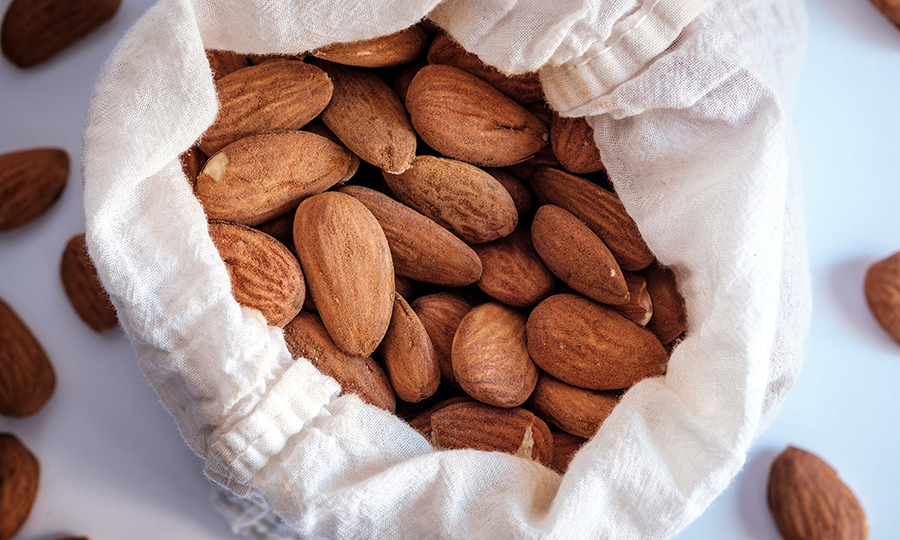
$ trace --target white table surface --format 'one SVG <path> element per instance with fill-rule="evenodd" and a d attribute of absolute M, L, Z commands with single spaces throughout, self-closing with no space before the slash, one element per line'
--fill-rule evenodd
<path fill-rule="evenodd" d="M 802 153 L 808 241 L 814 298 L 814 311 L 803 372 L 774 425 L 755 443 L 744 469 L 730 488 L 677 539 L 777 539 L 777 534 L 765 505 L 765 481 L 771 459 L 789 444 L 812 450 L 836 467 L 868 511 L 872 540 L 900 538 L 900 348 L 874 323 L 862 295 L 862 281 L 867 265 L 900 249 L 900 34 L 865 0 L 815 0 L 809 6 L 811 32 L 807 58 L 793 115 Z M 0 432 L 13 432 L 38 455 L 42 468 L 40 492 L 30 518 L 18 537 L 24 540 L 50 540 L 71 534 L 88 535 L 94 540 L 147 539 L 211 540 L 235 537 L 209 503 L 210 486 L 201 473 L 202 463 L 184 444 L 174 424 L 137 367 L 132 347 L 120 330 L 98 336 L 79 319 L 67 301 L 58 276 L 60 255 L 69 237 L 84 230 L 79 152 L 84 121 L 92 87 L 103 61 L 126 31 L 153 2 L 149 0 L 124 0 L 114 21 L 46 64 L 24 72 L 0 60 L 0 153 L 38 146 L 61 146 L 72 156 L 72 176 L 61 200 L 44 216 L 24 228 L 0 235 L 0 294 L 19 314 L 46 348 L 58 375 L 57 393 L 40 414 L 26 420 L 0 419 Z M 3 11 L 10 0 L 0 0 Z"/>

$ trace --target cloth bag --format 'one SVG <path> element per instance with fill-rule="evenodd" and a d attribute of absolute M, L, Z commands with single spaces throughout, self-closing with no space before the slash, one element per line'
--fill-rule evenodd
<path fill-rule="evenodd" d="M 143 370 L 191 448 L 204 459 L 206 475 L 222 488 L 214 498 L 236 530 L 257 538 L 488 538 L 670 538 L 697 517 L 736 476 L 754 439 L 769 425 L 799 372 L 810 307 L 799 171 L 787 109 L 800 67 L 807 23 L 801 0 L 284 0 L 159 0 L 127 34 L 107 62 L 93 96 L 83 144 L 88 248 Z M 427 16 L 485 61 L 511 73 L 539 70 L 548 102 L 563 116 L 587 116 L 614 187 L 658 259 L 674 269 L 686 301 L 689 330 L 672 354 L 666 375 L 635 384 L 562 476 L 538 464 L 509 455 L 468 450 L 440 451 L 397 417 L 340 392 L 339 385 L 303 359 L 291 360 L 279 328 L 268 327 L 259 312 L 238 306 L 232 295 L 228 274 L 209 236 L 202 207 L 191 191 L 177 159 L 216 118 L 217 99 L 204 48 L 251 53 L 291 53 L 393 33 Z"/>

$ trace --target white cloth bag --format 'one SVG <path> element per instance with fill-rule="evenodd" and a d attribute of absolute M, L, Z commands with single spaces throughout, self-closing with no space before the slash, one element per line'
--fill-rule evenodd
<path fill-rule="evenodd" d="M 207 476 L 224 488 L 216 499 L 237 530 L 258 538 L 485 538 L 669 538 L 695 519 L 736 476 L 754 439 L 771 421 L 799 372 L 810 308 L 799 172 L 786 105 L 798 74 L 805 36 L 805 13 L 800 0 L 438 0 L 160 0 L 128 33 L 105 65 L 90 108 L 83 145 L 88 247 L 146 375 L 192 449 L 205 460 Z M 234 302 L 226 269 L 209 237 L 204 214 L 183 175 L 177 157 L 200 137 L 216 116 L 217 102 L 204 47 L 251 53 L 296 52 L 395 32 L 428 16 L 486 61 L 512 73 L 539 69 L 549 103 L 564 116 L 587 116 L 616 190 L 658 259 L 674 268 L 687 303 L 689 331 L 671 357 L 667 375 L 636 384 L 561 476 L 538 464 L 504 454 L 470 450 L 438 451 L 403 421 L 350 395 L 339 396 L 339 386 L 304 360 L 291 360 L 279 329 L 267 327 L 261 315 Z"/>

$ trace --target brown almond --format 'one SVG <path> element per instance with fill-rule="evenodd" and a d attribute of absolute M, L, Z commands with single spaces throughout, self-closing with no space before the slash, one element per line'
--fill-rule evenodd
<path fill-rule="evenodd" d="M 40 467 L 38 460 L 22 442 L 12 434 L 3 432 L 0 436 L 0 540 L 9 540 L 14 537 L 24 524 L 30 513 L 36 497 L 39 485 Z"/>
<path fill-rule="evenodd" d="M 587 441 L 585 438 L 579 437 L 565 432 L 557 431 L 553 431 L 552 434 L 554 442 L 554 452 L 552 468 L 560 474 L 565 474 L 572 459 L 575 455 Z"/>
<path fill-rule="evenodd" d="M 321 372 L 335 379 L 341 386 L 343 391 L 358 395 L 365 402 L 393 413 L 396 407 L 396 400 L 387 375 L 378 363 L 369 357 L 348 355 L 342 351 L 335 345 L 321 321 L 315 314 L 301 313 L 284 327 L 284 337 L 289 351 L 294 358 L 306 358 Z"/>
<path fill-rule="evenodd" d="M 451 404 L 431 414 L 432 441 L 435 446 L 442 448 L 457 449 L 470 448 L 480 450 L 502 452 L 537 461 L 547 466 L 552 465 L 553 441 L 550 431 L 546 424 L 530 412 L 520 408 L 503 409 L 473 401 Z"/>
<path fill-rule="evenodd" d="M 536 102 L 543 99 L 543 93 L 538 74 L 534 72 L 517 75 L 507 75 L 495 68 L 484 63 L 474 54 L 468 52 L 459 44 L 446 34 L 436 36 L 429 49 L 427 58 L 430 64 L 446 64 L 472 74 L 484 80 L 503 93 L 519 103 L 527 103 Z"/>
<path fill-rule="evenodd" d="M 488 242 L 507 235 L 514 230 L 518 220 L 515 204 L 507 191 L 491 175 L 472 165 L 456 160 L 431 156 L 417 156 L 409 170 L 399 175 L 384 173 L 384 179 L 398 200 L 417 210 L 452 232 L 469 244 Z"/>
<path fill-rule="evenodd" d="M 814 454 L 794 447 L 789 447 L 772 462 L 769 473 L 767 489 L 767 502 L 780 535 L 786 540 L 864 540 L 868 535 L 868 525 L 864 510 L 852 492 L 840 478 L 834 469 Z"/>
<path fill-rule="evenodd" d="M 299 206 L 295 216 L 293 236 L 296 250 L 313 299 L 323 323 L 336 345 L 346 353 L 356 356 L 370 356 L 383 338 L 391 320 L 394 300 L 394 275 L 389 246 L 378 221 L 360 202 L 348 195 L 337 192 L 325 192 L 306 199 Z"/>
<path fill-rule="evenodd" d="M 282 61 L 286 60 L 290 61 L 301 62 L 306 58 L 307 54 L 305 51 L 297 54 L 253 54 L 247 55 L 248 60 L 250 65 L 261 65 L 267 63 Z"/>
<path fill-rule="evenodd" d="M 61 278 L 64 289 L 70 302 L 81 319 L 96 332 L 104 332 L 110 330 L 118 325 L 116 310 L 112 305 L 108 294 L 102 285 L 87 251 L 85 233 L 71 237 L 63 251 L 60 270 Z"/>
<path fill-rule="evenodd" d="M 48 357 L 40 344 L 26 325 L 4 301 L 0 298 L 0 415 L 20 418 L 34 415 L 43 407 L 53 394 L 56 384 L 56 376 Z"/>
<path fill-rule="evenodd" d="M 386 370 L 392 386 L 398 397 L 404 401 L 416 403 L 434 394 L 440 383 L 440 370 L 431 340 L 425 328 L 411 307 L 401 296 L 396 296 L 389 327 L 378 349 L 378 354 Z"/>
<path fill-rule="evenodd" d="M 34 220 L 48 210 L 59 198 L 67 182 L 69 171 L 69 158 L 65 150 L 54 148 L 39 148 L 8 153 L 0 155 L 0 232 L 12 230 Z"/>
<path fill-rule="evenodd" d="M 215 82 L 223 77 L 235 71 L 249 66 L 248 56 L 231 51 L 219 50 L 206 50 L 206 54 Z"/>
<path fill-rule="evenodd" d="M 193 191 L 196 187 L 197 178 L 208 158 L 198 147 L 194 146 L 183 152 L 179 157 L 183 171 Z"/>
<path fill-rule="evenodd" d="M 458 403 L 469 402 L 475 401 L 467 396 L 458 396 L 443 400 L 419 413 L 409 421 L 409 424 L 418 431 L 430 441 L 432 432 L 431 425 L 431 416 L 436 412 L 448 406 Z"/>
<path fill-rule="evenodd" d="M 625 281 L 629 291 L 629 303 L 618 305 L 611 307 L 630 320 L 642 326 L 646 326 L 653 314 L 653 306 L 651 298 L 647 289 L 647 282 L 645 278 L 638 274 L 628 272 L 624 272 Z"/>
<path fill-rule="evenodd" d="M 531 214 L 534 205 L 533 198 L 530 191 L 520 179 L 511 173 L 504 169 L 498 168 L 489 168 L 484 170 L 495 178 L 507 191 L 513 199 L 519 218 L 519 222 L 523 222 L 527 216 Z"/>
<path fill-rule="evenodd" d="M 333 97 L 321 116 L 322 121 L 349 149 L 363 160 L 391 173 L 397 174 L 406 170 L 415 158 L 417 139 L 408 115 L 401 102 L 388 85 L 372 71 L 317 60 L 316 65 L 325 71 L 334 83 Z"/>
<path fill-rule="evenodd" d="M 867 271 L 864 283 L 865 296 L 871 312 L 883 329 L 896 341 L 900 344 L 900 251 L 871 265 Z"/>
<path fill-rule="evenodd" d="M 220 219 L 248 225 L 256 225 L 283 214 L 297 206 L 302 199 L 325 190 L 339 182 L 344 176 L 350 164 L 350 154 L 338 145 L 318 135 L 302 131 L 264 132 L 236 141 L 211 156 L 198 176 L 196 191 L 209 219 Z"/>
<path fill-rule="evenodd" d="M 403 276 L 399 276 L 395 274 L 395 292 L 409 302 L 411 302 L 415 297 L 415 286 L 412 280 Z"/>
<path fill-rule="evenodd" d="M 4 55 L 14 64 L 22 68 L 34 66 L 47 60 L 83 38 L 114 17 L 120 6 L 122 0 L 13 0 L 6 10 L 0 30 L 0 45 Z"/>
<path fill-rule="evenodd" d="M 540 204 L 554 204 L 572 213 L 587 225 L 606 245 L 613 254 L 623 270 L 635 271 L 646 267 L 654 260 L 654 256 L 645 243 L 634 221 L 628 214 L 618 197 L 614 194 L 587 180 L 563 171 L 547 167 L 538 167 L 532 172 L 531 185 Z"/>
<path fill-rule="evenodd" d="M 520 406 L 530 396 L 538 381 L 538 369 L 528 354 L 525 332 L 526 314 L 495 301 L 472 308 L 460 322 L 452 343 L 452 365 L 457 382 L 467 394 L 484 403 L 505 408 Z"/>
<path fill-rule="evenodd" d="M 360 164 L 360 158 L 349 150 L 339 138 L 322 122 L 321 118 L 317 118 L 305 125 L 303 130 L 319 135 L 337 144 L 346 150 L 351 155 L 351 160 L 347 170 L 339 182 L 342 183 L 349 181 L 358 171 Z"/>
<path fill-rule="evenodd" d="M 550 126 L 550 139 L 553 152 L 563 167 L 568 171 L 575 174 L 584 174 L 603 170 L 604 166 L 598 149 L 594 139 L 594 131 L 583 117 L 563 117 L 553 114 Z"/>
<path fill-rule="evenodd" d="M 209 225 L 210 236 L 217 248 L 230 275 L 233 294 L 237 302 L 243 306 L 259 310 L 265 318 L 269 325 L 283 327 L 300 312 L 305 298 L 305 286 L 304 277 L 296 257 L 280 242 L 266 234 L 242 225 L 213 220 Z"/>
<path fill-rule="evenodd" d="M 622 272 L 613 255 L 601 239 L 573 214 L 555 205 L 542 205 L 536 213 L 530 229 L 535 250 L 549 270 L 574 290 L 589 298 L 601 303 L 619 305 L 627 303 L 630 299 L 629 291 Z"/>
<path fill-rule="evenodd" d="M 532 156 L 547 144 L 549 137 L 546 125 L 521 106 L 481 79 L 464 71 L 445 65 L 431 64 L 420 69 L 409 86 L 406 103 L 413 126 L 424 141 L 442 155 L 481 166 L 502 167 L 521 162 Z"/>
<path fill-rule="evenodd" d="M 422 323 L 431 339 L 440 368 L 443 379 L 453 385 L 458 384 L 453 371 L 452 358 L 452 345 L 455 334 L 460 323 L 465 316 L 472 308 L 473 304 L 460 295 L 449 292 L 441 292 L 420 297 L 410 304 Z"/>
<path fill-rule="evenodd" d="M 544 264 L 534 248 L 530 232 L 525 228 L 519 227 L 506 237 L 487 243 L 475 245 L 473 248 L 482 262 L 483 268 L 481 278 L 477 283 L 478 287 L 493 298 L 508 305 L 522 307 L 534 305 L 553 293 L 555 282 L 553 275 Z"/>
<path fill-rule="evenodd" d="M 327 74 L 317 67 L 301 62 L 285 60 L 247 67 L 233 72 L 216 81 L 216 89 L 220 104 L 218 117 L 203 135 L 198 145 L 205 154 L 211 156 L 224 147 L 240 139 L 266 131 L 299 129 L 321 113 L 331 99 L 333 86 Z"/>
<path fill-rule="evenodd" d="M 403 104 L 405 104 L 409 86 L 412 80 L 421 68 L 428 64 L 427 60 L 423 59 L 419 59 L 404 66 L 390 83 L 391 88 Z"/>
<path fill-rule="evenodd" d="M 293 225 L 295 209 L 291 210 L 281 215 L 253 227 L 254 228 L 274 238 L 283 244 L 291 250 L 294 250 L 293 237 Z"/>
<path fill-rule="evenodd" d="M 653 333 L 625 318 L 614 310 L 575 295 L 561 294 L 549 297 L 533 309 L 528 319 L 526 332 L 529 352 L 533 360 L 541 369 L 564 382 L 582 388 L 597 390 L 612 390 L 630 387 L 644 378 L 662 375 L 666 370 L 667 353 Z"/>
<path fill-rule="evenodd" d="M 873 5 L 892 23 L 900 30 L 900 1 L 896 0 L 871 0 Z"/>
<path fill-rule="evenodd" d="M 663 266 L 657 262 L 644 269 L 643 274 L 647 282 L 647 289 L 653 304 L 653 315 L 647 324 L 647 328 L 654 333 L 663 344 L 669 344 L 686 331 L 686 316 L 684 300 L 678 290 L 675 275 L 668 267 Z"/>
<path fill-rule="evenodd" d="M 585 438 L 591 438 L 597 431 L 602 423 L 610 414 L 620 399 L 618 393 L 594 391 L 570 385 L 542 372 L 536 386 L 525 407 L 533 412 L 544 421 L 574 435 Z"/>
<path fill-rule="evenodd" d="M 529 179 L 533 171 L 540 167 L 550 167 L 556 169 L 562 169 L 562 167 L 549 145 L 539 151 L 532 157 L 522 162 L 513 165 L 505 168 L 511 173 L 522 179 Z"/>
<path fill-rule="evenodd" d="M 427 38 L 423 29 L 418 25 L 414 25 L 408 28 L 392 34 L 362 41 L 334 44 L 312 51 L 311 55 L 332 62 L 345 65 L 372 68 L 395 66 L 409 62 L 420 56 L 427 46 Z"/>

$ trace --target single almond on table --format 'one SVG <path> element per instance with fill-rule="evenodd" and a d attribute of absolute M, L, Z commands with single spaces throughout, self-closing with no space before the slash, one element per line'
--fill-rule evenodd
<path fill-rule="evenodd" d="M 518 219 L 515 205 L 510 195 L 497 180 L 479 168 L 461 161 L 431 156 L 418 156 L 408 170 L 398 175 L 383 173 L 385 181 L 398 200 L 417 210 L 470 244 L 488 242 L 507 235 L 515 229 Z"/>
<path fill-rule="evenodd" d="M 789 447 L 772 462 L 769 473 L 767 489 L 767 502 L 779 532 L 785 540 L 864 540 L 868 534 L 868 525 L 864 510 L 852 492 L 830 466 L 812 453 L 793 447 Z"/>
<path fill-rule="evenodd" d="M 576 295 L 558 294 L 546 299 L 533 309 L 528 319 L 526 332 L 529 352 L 533 361 L 542 369 L 559 380 L 581 388 L 597 390 L 611 390 L 627 388 L 645 378 L 662 375 L 665 371 L 668 359 L 666 351 L 653 333 L 627 319 L 612 309 Z"/>
<path fill-rule="evenodd" d="M 900 251 L 886 258 L 871 265 L 867 271 L 864 283 L 864 290 L 866 299 L 873 316 L 886 332 L 896 341 L 900 344 Z"/>
<path fill-rule="evenodd" d="M 452 404 L 434 412 L 431 416 L 432 442 L 436 447 L 454 449 L 471 448 L 479 450 L 502 452 L 537 461 L 547 466 L 551 466 L 553 457 L 553 439 L 550 431 L 546 424 L 532 413 L 522 408 L 503 409 L 472 401 Z"/>
<path fill-rule="evenodd" d="M 602 170 L 604 166 L 593 136 L 594 132 L 583 117 L 564 117 L 554 114 L 550 126 L 550 139 L 553 152 L 563 167 L 568 171 L 575 174 L 584 174 Z"/>
<path fill-rule="evenodd" d="M 565 474 L 571 461 L 575 455 L 587 441 L 587 439 L 573 435 L 569 433 L 561 431 L 552 431 L 554 443 L 554 452 L 553 461 L 551 468 L 560 474 Z"/>
<path fill-rule="evenodd" d="M 647 328 L 655 334 L 664 345 L 672 342 L 686 331 L 686 316 L 684 299 L 678 291 L 675 275 L 668 267 L 663 266 L 657 262 L 646 268 L 643 273 L 647 283 L 647 289 L 653 304 L 653 315 L 647 324 Z"/>
<path fill-rule="evenodd" d="M 312 56 L 340 64 L 369 68 L 396 66 L 412 61 L 423 53 L 428 43 L 425 33 L 418 24 L 395 33 L 367 40 L 330 45 L 311 52 Z"/>
<path fill-rule="evenodd" d="M 457 381 L 453 371 L 452 360 L 452 344 L 458 326 L 467 313 L 472 309 L 473 305 L 461 295 L 449 292 L 441 292 L 419 297 L 410 304 L 422 323 L 431 339 L 440 368 L 443 379 L 452 385 L 456 385 Z"/>
<path fill-rule="evenodd" d="M 612 392 L 600 392 L 576 387 L 565 383 L 545 373 L 541 374 L 536 386 L 525 407 L 533 412 L 544 421 L 574 435 L 585 438 L 590 438 L 596 433 L 602 423 L 609 415 L 618 402 L 619 394 Z"/>
<path fill-rule="evenodd" d="M 38 460 L 20 440 L 12 434 L 3 432 L 0 436 L 0 540 L 9 540 L 14 537 L 24 524 L 28 517 L 35 501 L 39 485 L 40 467 Z"/>
<path fill-rule="evenodd" d="M 589 298 L 601 303 L 619 305 L 627 303 L 631 297 L 623 274 L 613 255 L 601 239 L 573 214 L 555 205 L 542 205 L 536 213 L 531 228 L 532 237 L 535 250 L 549 270 L 574 290 Z"/>
<path fill-rule="evenodd" d="M 60 272 L 63 286 L 69 300 L 81 319 L 96 332 L 105 332 L 117 326 L 118 322 L 116 311 L 112 305 L 108 294 L 100 282 L 95 268 L 87 252 L 85 233 L 71 237 L 64 250 L 61 261 Z"/>
<path fill-rule="evenodd" d="M 503 167 L 524 161 L 544 147 L 549 139 L 547 126 L 524 108 L 486 82 L 467 72 L 446 65 L 432 64 L 422 68 L 413 79 L 407 91 L 406 104 L 415 130 L 427 144 L 444 156 L 487 167 Z"/>
<path fill-rule="evenodd" d="M 0 46 L 4 55 L 14 64 L 22 68 L 34 66 L 47 60 L 94 31 L 112 18 L 117 13 L 122 0 L 13 0 L 6 10 L 0 30 Z"/>
<path fill-rule="evenodd" d="M 248 56 L 231 51 L 219 50 L 206 50 L 206 54 L 213 76 L 216 81 L 233 72 L 249 66 L 249 61 Z"/>
<path fill-rule="evenodd" d="M 395 295 L 393 266 L 387 240 L 378 222 L 364 205 L 351 196 L 337 192 L 325 192 L 308 198 L 299 205 L 295 216 L 293 236 L 296 250 L 314 302 L 323 323 L 337 346 L 348 354 L 356 356 L 370 356 L 384 337 L 391 319 Z"/>
<path fill-rule="evenodd" d="M 417 403 L 429 397 L 435 393 L 440 383 L 440 369 L 430 337 L 415 313 L 406 301 L 400 296 L 396 296 L 390 324 L 384 338 L 378 348 L 378 354 L 398 397 L 407 402 Z"/>
<path fill-rule="evenodd" d="M 244 68 L 233 72 L 216 81 L 217 94 L 220 104 L 218 117 L 203 135 L 198 145 L 205 154 L 211 156 L 224 147 L 240 139 L 266 131 L 299 129 L 321 113 L 332 98 L 333 85 L 327 74 L 317 67 L 301 62 L 283 60 Z"/>
<path fill-rule="evenodd" d="M 302 199 L 325 190 L 338 183 L 345 175 L 351 160 L 349 152 L 323 137 L 304 131 L 264 132 L 241 139 L 225 147 L 210 157 L 197 179 L 196 192 L 209 219 L 220 219 L 248 225 L 256 225 L 281 215 L 297 206 Z"/>
<path fill-rule="evenodd" d="M 416 280 L 446 286 L 461 286 L 473 283 L 482 276 L 482 263 L 475 251 L 450 232 L 419 212 L 377 191 L 361 186 L 344 186 L 337 191 L 353 196 L 369 209 L 381 225 L 390 246 L 395 274 Z"/>
<path fill-rule="evenodd" d="M 395 397 L 387 375 L 378 363 L 369 357 L 347 355 L 336 346 L 318 316 L 308 313 L 302 312 L 284 327 L 284 337 L 289 351 L 294 358 L 304 357 L 323 373 L 335 379 L 341 386 L 343 391 L 355 394 L 367 403 L 394 413 L 396 405 Z"/>
<path fill-rule="evenodd" d="M 269 325 L 283 327 L 300 312 L 305 298 L 305 286 L 304 277 L 296 257 L 281 243 L 267 234 L 242 225 L 220 221 L 212 221 L 209 225 L 209 233 L 225 264 L 231 279 L 232 291 L 237 302 L 244 306 L 259 310 L 265 318 Z"/>
<path fill-rule="evenodd" d="M 538 381 L 538 369 L 528 354 L 525 332 L 526 314 L 495 301 L 475 307 L 468 312 L 459 324 L 452 343 L 452 364 L 455 377 L 458 383 L 467 394 L 484 403 L 505 408 L 520 406 L 530 396 Z"/>
<path fill-rule="evenodd" d="M 641 275 L 625 271 L 624 275 L 625 281 L 629 291 L 629 299 L 628 303 L 619 305 L 611 306 L 617 311 L 630 320 L 642 326 L 646 326 L 651 319 L 653 314 L 653 307 L 652 300 L 647 289 L 647 280 Z"/>
<path fill-rule="evenodd" d="M 478 287 L 493 298 L 511 306 L 525 307 L 534 305 L 552 294 L 556 283 L 553 275 L 544 264 L 534 248 L 530 232 L 526 229 L 520 227 L 507 236 L 488 243 L 474 245 L 473 248 L 481 260 L 483 269 L 481 278 L 477 283 Z"/>
<path fill-rule="evenodd" d="M 34 415 L 43 407 L 53 394 L 56 384 L 55 373 L 45 351 L 26 325 L 4 301 L 0 298 L 0 415 L 20 418 Z"/>
<path fill-rule="evenodd" d="M 12 230 L 34 220 L 48 210 L 58 199 L 67 182 L 69 171 L 69 158 L 65 150 L 54 148 L 39 148 L 8 153 L 0 155 L 0 232 Z"/>

